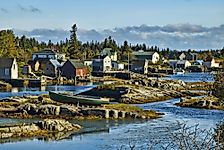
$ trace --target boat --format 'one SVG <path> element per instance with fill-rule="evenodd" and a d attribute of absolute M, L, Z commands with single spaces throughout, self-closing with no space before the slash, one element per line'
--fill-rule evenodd
<path fill-rule="evenodd" d="M 71 103 L 83 105 L 94 105 L 109 104 L 109 100 L 108 98 L 104 98 L 95 96 L 83 95 L 76 95 L 69 93 L 61 93 L 50 91 L 49 90 L 49 95 L 52 100 L 63 103 Z"/>
<path fill-rule="evenodd" d="M 181 69 L 175 69 L 174 72 L 174 74 L 181 75 L 185 73 L 185 70 Z"/>

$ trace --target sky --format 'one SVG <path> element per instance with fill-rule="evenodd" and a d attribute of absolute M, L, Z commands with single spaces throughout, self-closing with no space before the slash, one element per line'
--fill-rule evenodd
<path fill-rule="evenodd" d="M 125 39 L 133 43 L 142 43 L 144 42 L 149 45 L 157 45 L 162 47 L 181 48 L 179 49 L 192 48 L 198 49 L 215 48 L 220 48 L 224 46 L 224 25 L 224 0 L 112 0 L 114 1 L 108 0 L 0 0 L 0 29 L 13 29 L 16 35 L 20 36 L 24 34 L 30 37 L 35 37 L 39 40 L 46 41 L 50 39 L 55 42 L 69 37 L 69 31 L 72 25 L 76 23 L 78 27 L 78 36 L 81 41 L 94 40 L 102 40 L 106 37 L 111 36 L 121 44 Z"/>

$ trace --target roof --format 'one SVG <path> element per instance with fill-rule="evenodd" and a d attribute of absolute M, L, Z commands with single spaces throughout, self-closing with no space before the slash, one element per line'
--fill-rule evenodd
<path fill-rule="evenodd" d="M 106 55 L 110 56 L 115 54 L 115 50 L 114 50 L 111 48 L 104 48 L 101 53 L 101 55 Z"/>
<path fill-rule="evenodd" d="M 184 64 L 188 61 L 189 62 L 188 60 L 179 60 L 178 59 L 177 64 Z"/>
<path fill-rule="evenodd" d="M 146 51 L 140 50 L 138 51 L 133 52 L 133 55 L 136 55 L 134 56 L 139 55 L 145 55 L 150 56 L 154 54 L 155 53 L 157 52 L 151 51 Z"/>
<path fill-rule="evenodd" d="M 74 59 L 70 59 L 67 61 L 70 61 L 72 65 L 76 68 L 86 68 L 86 67 L 80 60 Z"/>
<path fill-rule="evenodd" d="M 107 57 L 109 55 L 97 55 L 99 56 L 95 56 L 94 59 L 103 59 Z"/>
<path fill-rule="evenodd" d="M 38 52 L 33 53 L 35 54 L 56 54 L 56 52 L 51 49 L 44 49 Z"/>
<path fill-rule="evenodd" d="M 58 61 L 54 59 L 51 59 L 49 60 L 53 66 L 57 68 L 62 66 Z"/>
<path fill-rule="evenodd" d="M 14 60 L 14 58 L 0 58 L 0 68 L 11 68 Z"/>

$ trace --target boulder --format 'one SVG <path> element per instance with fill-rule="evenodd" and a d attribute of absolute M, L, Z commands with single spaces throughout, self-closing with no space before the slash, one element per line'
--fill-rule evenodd
<path fill-rule="evenodd" d="M 58 106 L 49 104 L 47 105 L 41 105 L 38 110 L 38 114 L 47 115 L 59 115 L 60 113 L 60 106 Z"/>

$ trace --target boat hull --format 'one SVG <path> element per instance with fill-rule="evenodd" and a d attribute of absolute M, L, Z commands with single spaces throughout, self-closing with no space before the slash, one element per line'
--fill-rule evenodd
<path fill-rule="evenodd" d="M 75 95 L 69 95 L 61 93 L 57 93 L 55 92 L 49 91 L 49 95 L 52 100 L 63 103 L 71 103 L 75 104 L 88 105 L 96 105 L 109 104 L 109 100 L 102 100 L 98 98 L 88 97 L 81 96 Z"/>

